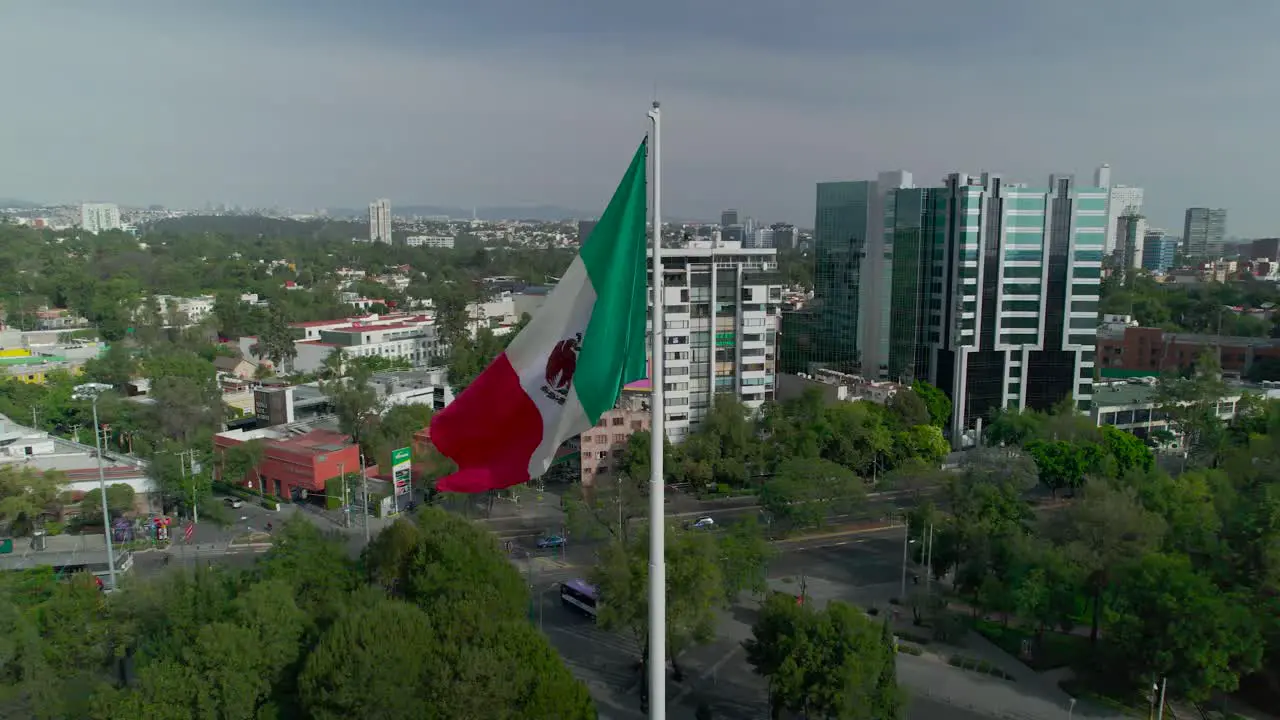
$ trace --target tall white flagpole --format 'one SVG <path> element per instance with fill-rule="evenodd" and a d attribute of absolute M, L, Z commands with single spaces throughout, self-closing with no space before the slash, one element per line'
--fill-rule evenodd
<path fill-rule="evenodd" d="M 659 103 L 655 100 L 648 115 L 652 123 L 649 146 L 652 161 L 650 182 L 652 186 L 652 321 L 650 374 L 651 378 L 651 467 L 650 490 L 649 645 L 647 664 L 649 689 L 649 717 L 654 720 L 664 720 L 666 697 L 666 590 L 664 548 L 665 513 L 664 502 L 664 470 L 663 466 L 665 439 L 664 404 L 664 308 L 661 248 L 662 244 L 660 134 L 661 116 Z"/>

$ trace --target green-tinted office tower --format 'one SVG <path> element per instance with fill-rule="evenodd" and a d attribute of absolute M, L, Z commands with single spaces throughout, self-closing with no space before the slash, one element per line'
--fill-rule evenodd
<path fill-rule="evenodd" d="M 884 375 L 893 380 L 908 383 L 918 378 L 927 380 L 932 377 L 932 354 L 929 343 L 938 341 L 942 302 L 933 289 L 940 285 L 945 271 L 945 253 L 947 226 L 947 194 L 941 188 L 909 188 L 890 190 L 885 201 L 885 254 L 888 270 L 884 288 L 867 289 L 883 295 L 888 327 L 887 337 L 882 340 L 884 347 L 873 352 L 883 357 Z"/>
<path fill-rule="evenodd" d="M 860 291 L 862 267 L 866 252 L 868 214 L 875 187 L 875 182 L 854 181 L 818 183 L 814 235 L 814 299 L 810 307 L 783 316 L 781 370 L 790 373 L 807 372 L 817 366 L 845 372 L 859 371 L 858 329 Z"/>
<path fill-rule="evenodd" d="M 1102 256 L 1106 231 L 1106 189 L 1076 187 L 1071 177 L 1051 176 L 1048 189 L 1007 184 L 999 176 L 952 174 L 942 190 L 946 195 L 945 271 L 932 287 L 941 306 L 936 339 L 929 342 L 934 353 L 931 380 L 954 400 L 953 442 L 958 442 L 956 430 L 972 431 L 978 418 L 988 419 L 999 409 L 1048 409 L 1069 396 L 1084 410 L 1091 405 Z"/>

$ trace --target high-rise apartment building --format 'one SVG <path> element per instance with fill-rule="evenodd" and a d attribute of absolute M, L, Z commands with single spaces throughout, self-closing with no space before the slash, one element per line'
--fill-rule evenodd
<path fill-rule="evenodd" d="M 1142 254 L 1142 268 L 1155 273 L 1165 273 L 1175 264 L 1178 245 L 1178 239 L 1170 235 L 1165 230 L 1148 230 L 1144 239 Z"/>
<path fill-rule="evenodd" d="M 1117 243 L 1115 251 L 1120 260 L 1120 266 L 1127 270 L 1142 268 L 1145 240 L 1148 230 L 1146 217 L 1138 213 L 1130 213 L 1120 217 L 1117 226 Z"/>
<path fill-rule="evenodd" d="M 369 205 L 368 215 L 369 219 L 369 241 L 390 243 L 392 239 L 391 212 L 390 201 L 386 199 L 379 199 Z"/>
<path fill-rule="evenodd" d="M 1227 209 L 1197 207 L 1187 209 L 1185 213 L 1182 252 L 1187 259 L 1200 262 L 1214 260 L 1221 257 L 1225 242 L 1227 215 Z"/>
<path fill-rule="evenodd" d="M 121 229 L 122 225 L 119 209 L 116 204 L 108 203 L 83 203 L 81 207 L 81 229 L 95 234 L 104 231 Z"/>
<path fill-rule="evenodd" d="M 940 323 L 929 325 L 927 341 L 934 353 L 929 378 L 954 400 L 952 440 L 1001 409 L 1046 409 L 1071 396 L 1082 410 L 1091 403 L 1102 260 L 1108 213 L 1108 191 L 1104 188 L 1078 188 L 1071 177 L 1051 176 L 1048 189 L 1005 183 L 1000 176 L 951 174 L 945 187 L 947 220 L 941 254 L 941 271 L 931 276 L 929 302 L 940 307 Z"/>
<path fill-rule="evenodd" d="M 774 247 L 779 250 L 792 250 L 796 248 L 798 239 L 796 229 L 793 225 L 786 223 L 775 223 L 769 228 L 773 231 L 774 243 Z"/>
<path fill-rule="evenodd" d="M 665 424 L 669 439 L 679 443 L 706 415 L 716 393 L 733 393 L 749 408 L 755 410 L 774 397 L 776 315 L 782 291 L 774 249 L 744 249 L 740 244 L 693 240 L 684 248 L 663 248 L 665 332 L 664 373 Z"/>
<path fill-rule="evenodd" d="M 770 248 L 776 249 L 774 231 L 770 228 L 758 228 L 744 241 L 744 247 L 753 249 Z"/>
<path fill-rule="evenodd" d="M 722 229 L 730 226 L 739 224 L 739 212 L 735 209 L 727 209 L 722 212 L 720 224 Z"/>

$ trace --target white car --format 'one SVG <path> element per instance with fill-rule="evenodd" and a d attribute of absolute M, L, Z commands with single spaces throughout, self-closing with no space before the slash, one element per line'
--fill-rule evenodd
<path fill-rule="evenodd" d="M 705 516 L 698 519 L 689 525 L 690 529 L 709 529 L 714 527 L 715 523 L 714 519 L 708 516 Z"/>
<path fill-rule="evenodd" d="M 227 506 L 234 509 L 240 509 L 243 505 L 243 501 L 236 497 L 227 497 L 223 500 Z"/>

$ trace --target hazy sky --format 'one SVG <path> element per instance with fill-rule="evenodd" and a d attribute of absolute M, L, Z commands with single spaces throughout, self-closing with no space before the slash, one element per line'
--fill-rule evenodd
<path fill-rule="evenodd" d="M 1228 207 L 1230 235 L 1280 234 L 1272 209 L 1280 151 L 1276 130 L 1280 109 L 1278 0 L 1008 0 L 877 2 L 870 0 L 222 0 L 200 3 L 165 0 L 5 0 L 0 6 L 0 66 L 6 69 L 0 115 L 0 195 L 40 201 L 260 205 L 357 207 L 381 195 L 398 204 L 556 204 L 598 213 L 647 127 L 646 113 L 656 83 L 664 109 L 664 204 L 668 215 L 711 218 L 728 206 L 761 219 L 812 224 L 815 181 L 872 178 L 877 170 L 903 168 L 927 183 L 952 170 L 1000 172 L 1011 179 L 1041 184 L 1056 170 L 1090 181 L 1096 164 L 1110 162 L 1115 182 L 1144 186 L 1151 223 L 1181 232 L 1182 210 L 1191 204 Z"/>

